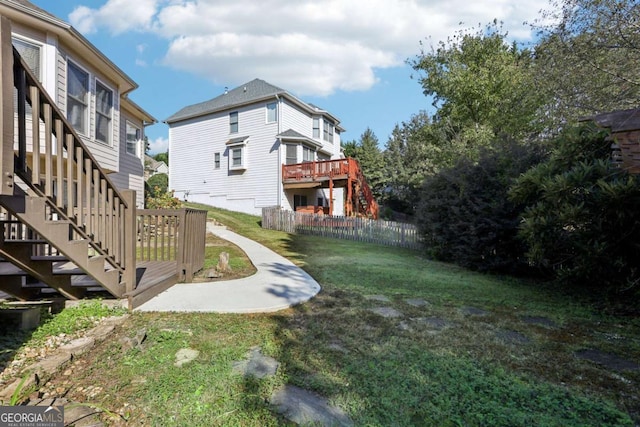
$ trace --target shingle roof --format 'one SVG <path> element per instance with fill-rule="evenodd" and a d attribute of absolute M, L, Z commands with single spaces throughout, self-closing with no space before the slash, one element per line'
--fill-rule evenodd
<path fill-rule="evenodd" d="M 285 131 L 280 133 L 277 137 L 282 138 L 307 138 L 306 136 L 292 129 L 289 129 Z"/>
<path fill-rule="evenodd" d="M 285 90 L 270 84 L 260 79 L 255 79 L 245 84 L 237 87 L 211 100 L 185 107 L 165 120 L 165 122 L 170 123 L 179 121 L 231 108 L 237 106 L 246 104 L 263 99 L 286 94 L 290 96 Z"/>

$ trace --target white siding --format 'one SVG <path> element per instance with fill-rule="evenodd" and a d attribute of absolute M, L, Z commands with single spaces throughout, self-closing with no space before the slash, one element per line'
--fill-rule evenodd
<path fill-rule="evenodd" d="M 278 205 L 279 171 L 278 144 L 275 137 L 278 131 L 277 123 L 265 124 L 265 103 L 255 105 L 170 125 L 169 165 L 170 187 L 179 198 L 234 210 L 255 214 L 259 214 L 262 207 Z M 226 144 L 231 138 L 248 137 L 244 152 L 247 168 L 240 171 L 229 171 L 230 150 Z M 238 111 L 238 133 L 229 134 L 229 115 L 230 111 Z M 214 169 L 214 153 L 220 153 L 221 164 L 219 169 Z"/>
<path fill-rule="evenodd" d="M 127 120 L 136 126 L 141 130 L 141 137 L 143 137 L 142 133 L 144 128 L 142 123 L 131 115 L 122 110 L 122 118 L 120 125 L 119 171 L 115 173 L 109 174 L 109 177 L 119 190 L 130 189 L 136 191 L 136 204 L 138 208 L 144 208 L 144 182 L 143 175 L 144 169 L 142 159 L 126 152 L 126 124 Z"/>

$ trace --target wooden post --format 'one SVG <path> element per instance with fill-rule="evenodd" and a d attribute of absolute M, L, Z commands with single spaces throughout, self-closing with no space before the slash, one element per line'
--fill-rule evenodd
<path fill-rule="evenodd" d="M 186 226 L 186 209 L 180 209 L 178 213 L 178 219 L 177 240 L 178 246 L 176 256 L 177 271 L 180 282 L 181 281 L 185 280 L 187 271 L 185 264 Z"/>
<path fill-rule="evenodd" d="M 11 25 L 9 19 L 3 16 L 0 19 L 0 101 L 2 110 L 0 113 L 0 134 L 2 139 L 0 147 L 0 194 L 5 195 L 13 195 L 14 153 L 14 116 L 13 93 L 14 86 L 13 77 L 13 49 L 11 41 Z"/>
<path fill-rule="evenodd" d="M 125 242 L 124 264 L 125 266 L 123 277 L 126 287 L 126 292 L 132 292 L 136 287 L 136 253 L 137 231 L 136 223 L 137 219 L 136 206 L 136 194 L 135 190 L 123 190 L 122 195 L 124 202 L 127 206 L 124 213 L 124 225 L 125 229 L 122 235 Z"/>

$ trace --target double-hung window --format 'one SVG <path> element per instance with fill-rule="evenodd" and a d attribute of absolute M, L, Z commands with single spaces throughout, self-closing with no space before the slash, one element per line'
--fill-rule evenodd
<path fill-rule="evenodd" d="M 238 133 L 239 129 L 238 116 L 238 112 L 232 112 L 229 114 L 230 132 L 231 133 Z"/>
<path fill-rule="evenodd" d="M 310 162 L 314 161 L 314 151 L 310 148 L 306 146 L 303 146 L 303 162 Z"/>
<path fill-rule="evenodd" d="M 323 121 L 323 139 L 326 141 L 330 140 L 329 139 L 329 124 L 327 121 Z"/>
<path fill-rule="evenodd" d="M 313 118 L 313 138 L 319 139 L 320 137 L 320 120 L 318 117 L 314 117 L 316 118 Z"/>
<path fill-rule="evenodd" d="M 141 135 L 141 130 L 128 121 L 126 123 L 126 149 L 127 153 L 135 156 L 139 156 L 138 151 L 140 143 Z"/>
<path fill-rule="evenodd" d="M 243 168 L 244 162 L 244 146 L 236 146 L 230 148 L 230 155 L 231 169 L 239 169 Z"/>
<path fill-rule="evenodd" d="M 12 39 L 12 43 L 30 70 L 36 77 L 41 82 L 40 68 L 41 69 L 40 65 L 41 61 L 40 58 L 41 46 L 19 39 Z M 26 113 L 27 117 L 31 117 L 32 111 L 31 107 L 27 102 L 26 107 Z M 14 101 L 17 102 L 17 90 L 14 89 Z"/>
<path fill-rule="evenodd" d="M 294 144 L 287 144 L 286 147 L 286 164 L 296 164 L 297 162 L 297 148 L 298 146 Z"/>
<path fill-rule="evenodd" d="M 277 122 L 277 104 L 278 103 L 274 102 L 272 103 L 268 103 L 266 107 L 266 111 L 267 115 L 266 120 L 267 123 L 273 123 Z"/>
<path fill-rule="evenodd" d="M 235 170 L 239 171 L 247 169 L 247 155 L 246 151 L 248 139 L 247 137 L 238 137 L 240 138 L 235 138 L 227 142 L 228 150 L 229 170 Z"/>
<path fill-rule="evenodd" d="M 112 114 L 113 100 L 113 92 L 98 81 L 96 81 L 96 100 L 95 123 L 95 140 L 109 145 L 111 141 L 110 137 L 111 131 Z"/>
<path fill-rule="evenodd" d="M 220 153 L 219 152 L 215 152 L 217 153 L 214 153 L 214 169 L 220 169 L 221 163 Z"/>
<path fill-rule="evenodd" d="M 88 73 L 69 61 L 67 67 L 67 119 L 74 128 L 80 133 L 86 135 L 88 134 L 88 104 L 89 82 L 89 77 Z"/>

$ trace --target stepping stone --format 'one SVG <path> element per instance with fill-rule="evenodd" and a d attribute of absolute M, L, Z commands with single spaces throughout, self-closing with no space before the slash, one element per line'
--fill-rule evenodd
<path fill-rule="evenodd" d="M 199 354 L 198 350 L 187 348 L 178 350 L 176 354 L 176 361 L 174 364 L 175 366 L 180 367 L 196 359 Z"/>
<path fill-rule="evenodd" d="M 365 299 L 373 301 L 384 302 L 390 302 L 390 299 L 387 297 L 383 295 L 368 295 L 364 297 L 366 298 Z"/>
<path fill-rule="evenodd" d="M 526 344 L 530 342 L 530 339 L 525 335 L 515 331 L 507 330 L 504 330 L 496 332 L 496 336 L 500 339 L 510 344 Z"/>
<path fill-rule="evenodd" d="M 402 317 L 403 315 L 402 313 L 391 307 L 378 307 L 376 308 L 370 309 L 370 311 L 386 318 L 393 318 Z"/>
<path fill-rule="evenodd" d="M 406 303 L 409 305 L 416 307 L 423 307 L 431 305 L 425 300 L 423 299 L 406 299 L 405 302 Z"/>
<path fill-rule="evenodd" d="M 526 323 L 528 324 L 532 324 L 553 328 L 557 328 L 559 325 L 550 319 L 546 317 L 540 316 L 523 316 L 519 317 Z"/>
<path fill-rule="evenodd" d="M 444 319 L 436 317 L 430 317 L 426 318 L 419 318 L 415 320 L 422 324 L 423 324 L 432 329 L 441 330 L 447 327 L 452 326 L 452 323 Z"/>
<path fill-rule="evenodd" d="M 620 372 L 621 371 L 636 371 L 640 370 L 640 365 L 614 354 L 595 349 L 584 349 L 575 352 L 574 355 L 581 359 L 591 361 L 603 366 L 608 369 Z"/>
<path fill-rule="evenodd" d="M 465 315 L 478 316 L 485 316 L 489 314 L 489 312 L 483 309 L 471 306 L 468 306 L 460 308 L 460 312 Z"/>
<path fill-rule="evenodd" d="M 247 360 L 233 362 L 232 366 L 232 370 L 245 376 L 252 376 L 259 379 L 275 375 L 280 363 L 275 359 L 271 357 L 263 355 L 259 347 L 253 347 L 247 355 Z"/>
<path fill-rule="evenodd" d="M 269 402 L 276 407 L 276 411 L 284 416 L 291 421 L 299 425 L 338 426 L 353 426 L 353 423 L 346 413 L 339 408 L 329 405 L 326 399 L 308 391 L 291 385 L 287 385 L 274 393 Z"/>

